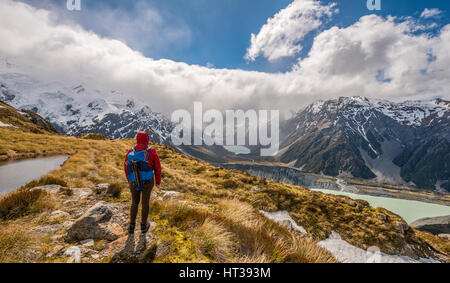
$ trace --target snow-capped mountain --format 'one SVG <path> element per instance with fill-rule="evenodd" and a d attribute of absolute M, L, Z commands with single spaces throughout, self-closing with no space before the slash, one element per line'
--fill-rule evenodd
<path fill-rule="evenodd" d="M 160 143 L 166 143 L 174 126 L 161 114 L 153 112 L 147 105 L 116 91 L 98 90 L 82 84 L 65 85 L 60 82 L 43 82 L 31 76 L 21 73 L 12 72 L 8 73 L 0 72 L 0 100 L 5 102 L 19 109 L 31 110 L 49 121 L 62 133 L 70 135 L 80 135 L 86 133 L 100 133 L 112 138 L 134 138 L 138 130 L 147 130 L 151 135 L 151 140 Z"/>
<path fill-rule="evenodd" d="M 277 158 L 281 161 L 308 172 L 324 174 L 334 176 L 344 175 L 381 181 L 409 184 L 424 188 L 450 190 L 450 102 L 438 99 L 430 102 L 411 101 L 396 103 L 384 100 L 357 97 L 343 98 L 313 103 L 298 113 L 283 125 L 281 136 L 285 138 Z"/>

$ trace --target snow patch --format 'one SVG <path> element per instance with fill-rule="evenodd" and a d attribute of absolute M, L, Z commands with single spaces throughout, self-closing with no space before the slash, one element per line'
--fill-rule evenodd
<path fill-rule="evenodd" d="M 366 166 L 377 176 L 375 181 L 382 183 L 405 184 L 406 183 L 401 176 L 401 168 L 392 162 L 403 150 L 402 146 L 398 142 L 392 141 L 386 141 L 381 144 L 382 152 L 384 152 L 374 159 L 367 154 L 363 149 L 359 148 L 362 157 L 365 162 Z"/>
<path fill-rule="evenodd" d="M 324 101 L 319 101 L 315 103 L 311 106 L 311 111 L 314 115 L 315 114 L 319 113 L 322 109 L 324 104 Z"/>
<path fill-rule="evenodd" d="M 270 213 L 271 212 L 260 211 L 260 213 L 264 215 L 267 218 L 280 224 L 284 226 L 290 226 L 288 227 L 293 229 L 292 230 L 305 234 L 307 233 L 305 229 L 297 224 L 292 218 L 289 214 L 288 211 L 281 211 Z"/>
<path fill-rule="evenodd" d="M 411 258 L 406 256 L 390 255 L 383 253 L 376 247 L 371 247 L 367 250 L 362 249 L 354 246 L 344 241 L 338 233 L 333 231 L 328 239 L 320 242 L 319 241 L 318 245 L 330 252 L 338 261 L 345 263 L 440 263 L 433 259 L 423 259 L 415 260 Z"/>
<path fill-rule="evenodd" d="M 0 127 L 12 127 L 16 128 L 16 127 L 9 124 L 6 124 L 0 121 Z"/>

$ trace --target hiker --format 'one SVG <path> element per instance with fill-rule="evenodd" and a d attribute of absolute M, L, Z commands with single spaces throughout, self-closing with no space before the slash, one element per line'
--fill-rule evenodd
<path fill-rule="evenodd" d="M 141 232 L 144 234 L 148 232 L 150 226 L 147 220 L 149 213 L 149 206 L 151 194 L 156 180 L 156 185 L 159 186 L 161 182 L 161 166 L 159 157 L 157 151 L 149 146 L 149 135 L 145 132 L 139 132 L 136 137 L 137 141 L 137 145 L 128 151 L 125 159 L 124 168 L 128 182 L 129 181 L 132 198 L 132 203 L 130 211 L 130 216 L 129 233 L 133 235 L 135 228 L 139 204 L 142 196 L 142 207 Z"/>

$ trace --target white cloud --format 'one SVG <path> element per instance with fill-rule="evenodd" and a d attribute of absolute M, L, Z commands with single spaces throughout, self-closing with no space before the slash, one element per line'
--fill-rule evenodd
<path fill-rule="evenodd" d="M 279 109 L 285 113 L 291 110 L 296 110 L 315 100 L 357 95 L 382 98 L 420 98 L 440 95 L 448 99 L 450 86 L 450 25 L 445 26 L 436 37 L 415 34 L 409 21 L 398 22 L 393 17 L 385 18 L 373 15 L 363 17 L 357 22 L 346 28 L 334 27 L 319 33 L 308 56 L 298 62 L 291 72 L 275 74 L 239 70 L 217 69 L 166 60 L 156 60 L 143 56 L 120 41 L 102 37 L 77 25 L 73 26 L 55 23 L 48 11 L 34 8 L 25 4 L 8 0 L 0 0 L 0 56 L 13 58 L 28 69 L 24 71 L 48 79 L 66 81 L 74 84 L 83 81 L 102 89 L 117 90 L 148 103 L 155 111 L 170 114 L 172 110 L 191 108 L 194 101 L 202 101 L 205 108 L 222 109 Z M 381 70 L 388 82 L 376 80 Z"/>
<path fill-rule="evenodd" d="M 257 35 L 251 34 L 251 45 L 247 50 L 245 57 L 248 61 L 253 61 L 261 55 L 271 61 L 286 57 L 294 56 L 302 50 L 301 40 L 312 31 L 316 30 L 322 25 L 324 18 L 330 18 L 337 10 L 334 3 L 323 5 L 319 1 L 313 0 L 294 0 L 288 7 L 280 11 L 272 18 L 268 19 L 267 23 L 262 27 Z"/>
<path fill-rule="evenodd" d="M 133 2 L 127 9 L 118 9 L 99 3 L 95 3 L 95 8 L 82 1 L 82 10 L 75 12 L 67 10 L 65 2 L 58 4 L 51 0 L 22 0 L 27 3 L 37 8 L 46 9 L 52 11 L 51 15 L 55 24 L 62 24 L 71 25 L 79 23 L 84 29 L 92 31 L 103 36 L 116 39 L 123 42 L 133 49 L 146 52 L 148 54 L 158 54 L 165 50 L 169 45 L 171 48 L 178 47 L 184 47 L 189 45 L 191 41 L 192 33 L 188 26 L 180 19 L 168 11 L 162 13 L 146 2 L 142 1 Z"/>
<path fill-rule="evenodd" d="M 435 17 L 441 14 L 442 12 L 442 11 L 436 8 L 431 9 L 425 8 L 421 15 L 421 18 L 430 18 Z"/>

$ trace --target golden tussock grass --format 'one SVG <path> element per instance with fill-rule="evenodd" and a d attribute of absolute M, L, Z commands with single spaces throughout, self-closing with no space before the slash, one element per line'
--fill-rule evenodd
<path fill-rule="evenodd" d="M 40 190 L 30 190 L 26 188 L 22 188 L 20 189 L 0 197 L 0 219 L 6 220 L 18 218 L 29 214 L 36 213 L 40 212 L 46 209 L 49 209 L 53 207 L 53 205 L 50 199 L 50 195 L 44 191 Z"/>
<path fill-rule="evenodd" d="M 263 217 L 251 205 L 235 200 L 226 200 L 219 203 L 218 209 L 208 206 L 192 206 L 173 201 L 169 202 L 152 202 L 152 216 L 160 220 L 165 220 L 167 225 L 172 229 L 176 228 L 191 236 L 189 240 L 201 257 L 197 255 L 196 259 L 205 258 L 212 262 L 251 262 L 258 263 L 281 262 L 296 262 L 319 263 L 335 262 L 333 256 L 319 246 L 311 239 L 304 238 L 299 235 L 293 235 L 283 227 Z"/>
<path fill-rule="evenodd" d="M 24 233 L 19 227 L 15 226 L 11 226 L 8 228 L 0 226 L 0 263 L 17 263 L 24 262 L 25 253 L 31 241 L 26 237 Z"/>

